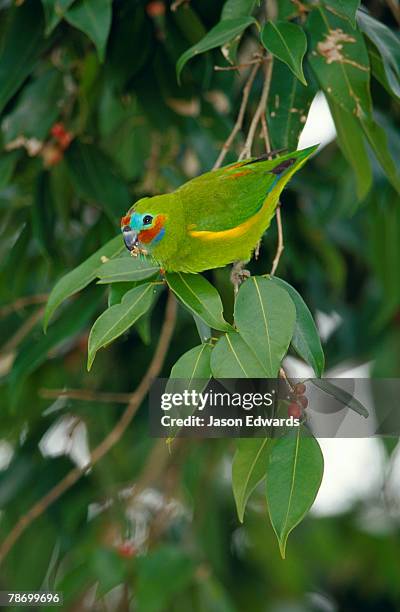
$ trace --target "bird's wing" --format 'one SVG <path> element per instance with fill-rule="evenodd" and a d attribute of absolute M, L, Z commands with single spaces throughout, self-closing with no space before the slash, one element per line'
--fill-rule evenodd
<path fill-rule="evenodd" d="M 273 187 L 279 177 L 280 173 L 275 171 L 282 159 L 268 160 L 261 158 L 234 163 L 221 169 L 206 173 L 186 183 L 178 189 L 183 206 L 187 223 L 190 228 L 197 231 L 221 231 L 233 228 L 244 222 L 258 212 L 262 207 L 267 195 Z"/>

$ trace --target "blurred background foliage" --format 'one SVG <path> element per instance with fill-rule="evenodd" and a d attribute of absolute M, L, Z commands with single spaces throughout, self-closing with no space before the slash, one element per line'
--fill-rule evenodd
<path fill-rule="evenodd" d="M 89 451 L 105 437 L 124 409 L 120 403 L 51 397 L 51 389 L 76 388 L 94 392 L 131 392 L 141 380 L 155 347 L 165 309 L 165 291 L 146 320 L 98 356 L 90 374 L 86 371 L 86 350 L 89 327 L 107 304 L 108 290 L 97 284 L 65 305 L 45 337 L 41 327 L 44 301 L 56 281 L 117 233 L 120 215 L 139 197 L 170 191 L 189 178 L 210 169 L 235 122 L 247 70 L 215 70 L 213 66 L 228 66 L 219 49 L 190 60 L 177 83 L 176 61 L 218 23 L 224 3 L 207 0 L 169 3 L 132 0 L 25 0 L 16 4 L 0 1 L 0 230 L 1 437 L 0 448 L 0 531 L 2 540 L 19 518 L 75 465 L 84 465 Z M 398 610 L 400 605 L 398 512 L 396 502 L 377 493 L 340 515 L 309 518 L 292 535 L 286 561 L 281 561 L 261 492 L 252 497 L 245 526 L 238 524 L 230 484 L 231 440 L 178 441 L 171 456 L 165 444 L 148 438 L 145 402 L 127 433 L 111 451 L 28 528 L 2 564 L 0 589 L 56 589 L 63 592 L 66 609 L 201 610 L 229 611 L 240 610 Z M 375 117 L 388 136 L 389 150 L 368 116 L 363 123 L 340 105 L 340 93 L 328 99 L 339 137 L 326 145 L 293 181 L 282 197 L 285 247 L 278 274 L 297 288 L 312 311 L 340 323 L 324 342 L 327 370 L 370 363 L 373 376 L 397 377 L 400 371 L 400 205 L 395 168 L 400 156 L 399 96 L 398 2 L 371 0 L 363 7 L 393 34 L 378 30 L 365 37 L 372 69 L 371 90 Z M 280 0 L 272 4 L 279 18 L 298 22 L 307 34 L 310 49 L 303 68 L 309 87 L 298 125 L 289 130 L 290 108 L 273 115 L 276 95 L 286 99 L 293 77 L 285 64 L 275 61 L 267 113 L 273 147 L 295 146 L 313 96 L 324 84 L 324 74 L 312 54 L 317 16 L 308 14 L 307 2 Z M 166 377 L 179 356 L 198 343 L 198 332 L 191 316 L 181 308 L 163 372 Z M 277 239 L 274 225 L 264 240 L 259 260 L 250 264 L 253 274 L 269 271 Z M 234 304 L 228 269 L 206 274 L 222 295 L 228 320 Z M 258 47 L 258 30 L 252 25 L 242 38 L 237 62 L 246 61 Z M 375 504 L 385 519 L 382 529 L 368 528 L 360 517 Z M 258 102 L 262 82 L 260 74 L 251 92 L 245 128 Z M 346 31 L 355 25 L 334 13 L 335 27 Z M 225 160 L 235 161 L 241 144 L 239 140 Z M 358 26 L 365 32 L 372 25 L 361 15 Z M 257 136 L 254 153 L 262 152 L 262 140 Z M 254 3 L 236 1 L 229 4 L 253 8 Z M 335 3 L 356 9 L 358 2 Z M 394 444 L 385 445 L 388 461 Z M 260 19 L 262 7 L 255 6 L 254 15 Z M 389 50 L 385 57 L 382 40 Z"/>

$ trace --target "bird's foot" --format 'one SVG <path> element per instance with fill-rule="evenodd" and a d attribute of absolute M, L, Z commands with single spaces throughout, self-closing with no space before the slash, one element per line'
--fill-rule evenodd
<path fill-rule="evenodd" d="M 234 263 L 231 272 L 230 278 L 232 283 L 234 287 L 234 291 L 235 295 L 238 293 L 239 287 L 243 281 L 251 276 L 251 274 L 249 270 L 243 268 L 246 262 L 241 261 Z"/>

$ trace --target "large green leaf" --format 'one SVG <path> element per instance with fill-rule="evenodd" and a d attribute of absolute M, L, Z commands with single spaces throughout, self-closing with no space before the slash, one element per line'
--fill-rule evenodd
<path fill-rule="evenodd" d="M 376 46 L 372 43 L 369 40 L 367 45 L 370 61 L 372 74 L 388 92 L 391 95 L 395 96 L 396 99 L 400 99 L 400 80 L 396 73 L 387 62 L 384 61 Z"/>
<path fill-rule="evenodd" d="M 324 92 L 333 98 L 335 102 L 349 112 L 360 118 L 371 115 L 372 106 L 369 88 L 370 73 L 368 53 L 362 34 L 345 21 L 320 8 L 311 11 L 306 24 L 310 39 L 308 60 Z"/>
<path fill-rule="evenodd" d="M 293 335 L 296 318 L 296 309 L 287 291 L 266 279 L 261 277 L 252 277 L 241 285 L 235 304 L 235 324 L 241 336 L 254 352 L 266 371 L 268 377 L 276 377 Z"/>
<path fill-rule="evenodd" d="M 293 150 L 297 148 L 299 138 L 307 119 L 309 109 L 317 90 L 316 81 L 310 70 L 306 73 L 308 86 L 304 86 L 288 67 L 283 62 L 274 62 L 267 109 L 268 113 L 268 125 L 272 148 Z"/>
<path fill-rule="evenodd" d="M 55 205 L 50 187 L 50 180 L 48 172 L 43 172 L 38 175 L 33 203 L 31 209 L 32 231 L 44 255 L 50 255 L 54 251 L 55 245 L 55 238 L 54 231 L 56 220 L 56 210 Z"/>
<path fill-rule="evenodd" d="M 100 61 L 102 62 L 104 58 L 107 41 L 111 25 L 112 13 L 112 0 L 78 0 L 67 11 L 64 16 L 69 23 L 84 32 L 93 42 L 96 46 Z"/>
<path fill-rule="evenodd" d="M 328 99 L 329 105 L 336 129 L 338 143 L 344 155 L 348 162 L 353 168 L 357 184 L 357 194 L 360 200 L 366 196 L 372 185 L 372 171 L 370 161 L 367 152 L 363 135 L 359 123 L 355 117 L 336 103 L 333 98 L 329 96 Z"/>
<path fill-rule="evenodd" d="M 5 106 L 31 72 L 40 54 L 49 43 L 43 39 L 43 20 L 42 9 L 39 2 L 30 0 L 25 2 L 20 6 L 14 8 L 12 17 L 5 34 L 0 55 L 0 114 Z"/>
<path fill-rule="evenodd" d="M 159 267 L 153 262 L 148 259 L 132 258 L 134 257 L 122 257 L 111 260 L 104 263 L 97 270 L 96 274 L 100 280 L 99 283 L 104 284 L 120 282 L 128 282 L 146 279 L 154 275 L 159 272 Z"/>
<path fill-rule="evenodd" d="M 221 21 L 226 20 L 249 16 L 253 11 L 257 0 L 226 0 L 221 13 Z M 236 62 L 237 50 L 240 43 L 241 33 L 232 40 L 227 42 L 221 49 L 224 56 L 232 65 Z"/>
<path fill-rule="evenodd" d="M 356 22 L 355 21 L 356 13 L 358 8 L 360 4 L 360 0 L 321 0 L 323 5 L 330 11 L 339 16 L 348 19 L 354 27 Z"/>
<path fill-rule="evenodd" d="M 270 451 L 267 471 L 266 494 L 269 514 L 273 528 L 277 536 L 282 557 L 285 558 L 286 543 L 289 533 L 299 524 L 314 502 L 321 483 L 323 472 L 323 457 L 317 441 L 299 427 L 275 441 Z"/>
<path fill-rule="evenodd" d="M 131 199 L 128 189 L 124 181 L 115 172 L 109 159 L 94 145 L 83 143 L 76 140 L 68 149 L 65 156 L 65 161 L 72 181 L 75 187 L 81 195 L 89 200 L 102 205 L 112 218 L 120 217 L 129 207 Z"/>
<path fill-rule="evenodd" d="M 388 179 L 396 191 L 400 194 L 400 177 L 398 168 L 390 152 L 388 145 L 388 139 L 385 131 L 374 119 L 366 119 L 361 121 L 362 127 L 376 156 Z"/>
<path fill-rule="evenodd" d="M 267 438 L 241 439 L 237 441 L 237 449 L 234 456 L 232 466 L 232 486 L 238 515 L 240 522 L 243 522 L 246 505 L 251 494 L 259 483 L 264 479 L 267 469 L 268 454 L 271 441 Z"/>
<path fill-rule="evenodd" d="M 380 54 L 384 74 L 391 91 L 398 97 L 400 96 L 400 40 L 398 36 L 382 23 L 373 18 L 363 11 L 358 12 L 357 22 L 360 28 L 372 42 Z M 380 62 L 378 57 L 378 60 L 372 61 L 372 68 L 379 71 Z"/>
<path fill-rule="evenodd" d="M 265 48 L 273 55 L 286 64 L 303 85 L 307 85 L 302 66 L 303 59 L 307 49 L 307 41 L 306 36 L 302 28 L 295 24 L 284 21 L 278 21 L 276 22 L 268 21 L 264 26 L 261 32 L 261 41 Z"/>
<path fill-rule="evenodd" d="M 46 25 L 46 35 L 50 34 L 64 16 L 66 12 L 75 0 L 42 0 L 42 3 L 45 15 Z"/>
<path fill-rule="evenodd" d="M 211 366 L 214 378 L 267 378 L 270 374 L 238 332 L 233 332 L 224 335 L 218 341 L 213 351 L 211 358 Z"/>
<path fill-rule="evenodd" d="M 187 383 L 189 389 L 194 379 L 207 379 L 211 378 L 210 358 L 212 352 L 212 348 L 210 344 L 204 343 L 189 350 L 180 357 L 171 369 L 170 378 L 173 379 L 184 379 Z"/>
<path fill-rule="evenodd" d="M 202 276 L 198 274 L 166 273 L 166 279 L 170 288 L 184 305 L 192 312 L 198 316 L 207 324 L 214 329 L 224 331 L 228 331 L 232 329 L 230 325 L 224 320 L 222 314 L 223 308 L 220 296 L 215 288 Z"/>
<path fill-rule="evenodd" d="M 291 343 L 296 352 L 313 368 L 317 376 L 321 377 L 324 367 L 324 354 L 316 326 L 312 316 L 308 308 L 300 294 L 290 285 L 286 281 L 273 276 L 270 280 L 287 291 L 295 306 L 296 310 L 296 322 Z"/>
<path fill-rule="evenodd" d="M 158 288 L 154 283 L 146 283 L 134 288 L 125 294 L 122 299 L 121 303 L 110 307 L 96 320 L 90 332 L 88 343 L 88 370 L 90 370 L 98 350 L 103 347 L 109 344 L 122 334 L 140 318 L 151 306 Z"/>
<path fill-rule="evenodd" d="M 220 22 L 215 26 L 197 43 L 185 51 L 180 57 L 177 62 L 176 68 L 178 81 L 179 83 L 181 73 L 187 62 L 192 58 L 200 54 L 223 45 L 241 34 L 247 27 L 256 22 L 253 17 L 248 16 L 234 19 L 226 19 Z"/>
<path fill-rule="evenodd" d="M 4 135 L 4 139 L 6 143 L 11 142 L 19 136 L 23 136 L 27 138 L 36 138 L 42 141 L 46 139 L 52 125 L 56 120 L 59 114 L 60 108 L 60 101 L 64 92 L 63 81 L 63 76 L 61 72 L 55 69 L 49 69 L 24 88 L 13 111 L 6 116 L 2 123 L 2 131 Z M 45 90 L 46 95 L 42 95 Z"/>
<path fill-rule="evenodd" d="M 313 384 L 333 397 L 335 397 L 339 402 L 353 410 L 357 413 L 366 418 L 369 416 L 369 413 L 362 403 L 355 398 L 349 393 L 345 390 L 332 383 L 328 380 L 324 379 L 310 379 Z"/>
<path fill-rule="evenodd" d="M 120 236 L 116 236 L 99 249 L 85 261 L 76 268 L 61 278 L 54 287 L 51 292 L 47 303 L 44 318 L 44 329 L 46 330 L 51 317 L 62 302 L 85 287 L 96 278 L 97 269 L 101 266 L 103 257 L 112 258 L 119 254 L 124 248 L 122 241 Z"/>

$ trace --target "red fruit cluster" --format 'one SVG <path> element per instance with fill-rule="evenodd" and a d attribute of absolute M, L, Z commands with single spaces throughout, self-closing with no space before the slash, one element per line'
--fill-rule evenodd
<path fill-rule="evenodd" d="M 164 2 L 163 2 L 159 0 L 154 0 L 150 2 L 149 2 L 146 7 L 146 11 L 149 17 L 154 18 L 156 18 L 164 15 L 166 11 Z"/>
<path fill-rule="evenodd" d="M 132 542 L 128 541 L 125 541 L 118 545 L 117 548 L 118 555 L 123 558 L 130 558 L 134 557 L 136 553 L 136 549 Z"/>
<path fill-rule="evenodd" d="M 304 394 L 306 390 L 306 386 L 302 383 L 299 383 L 294 386 L 292 396 L 292 400 L 288 407 L 288 416 L 291 417 L 300 419 L 303 415 L 303 411 L 307 408 L 308 404 L 308 399 Z"/>
<path fill-rule="evenodd" d="M 51 133 L 52 135 L 58 143 L 60 147 L 63 151 L 68 148 L 71 142 L 72 138 L 72 134 L 65 129 L 63 123 L 55 123 L 51 129 Z"/>

